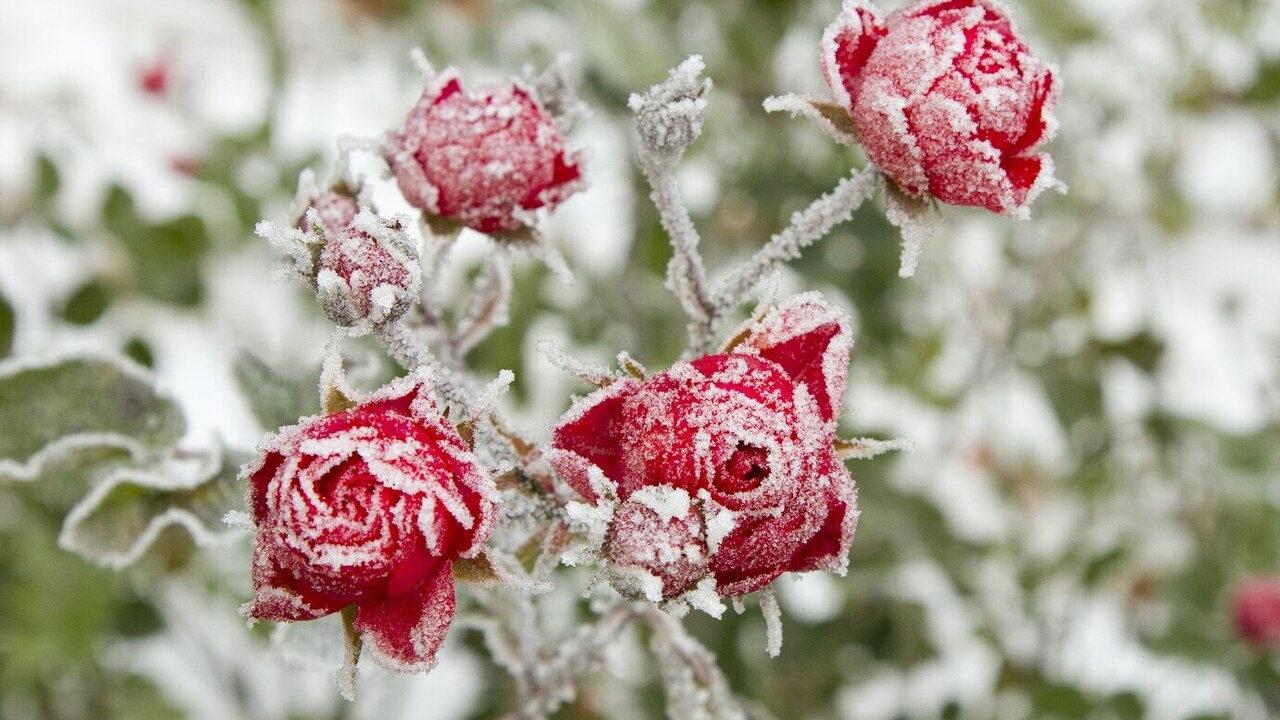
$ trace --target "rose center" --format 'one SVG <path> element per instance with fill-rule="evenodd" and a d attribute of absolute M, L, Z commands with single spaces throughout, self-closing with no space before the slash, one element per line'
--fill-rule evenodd
<path fill-rule="evenodd" d="M 741 441 L 725 465 L 725 472 L 719 483 L 721 489 L 733 493 L 750 491 L 756 488 L 770 473 L 767 450 Z"/>

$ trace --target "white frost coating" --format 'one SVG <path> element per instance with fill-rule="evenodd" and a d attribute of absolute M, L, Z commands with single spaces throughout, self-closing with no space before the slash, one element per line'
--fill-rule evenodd
<path fill-rule="evenodd" d="M 676 518 L 685 518 L 690 510 L 691 499 L 684 489 L 663 485 L 661 486 L 648 486 L 635 491 L 628 500 L 633 500 L 653 510 L 665 522 L 670 522 Z"/>
<path fill-rule="evenodd" d="M 780 654 L 783 638 L 783 631 L 780 607 L 774 590 L 771 586 L 760 590 L 760 606 L 766 624 L 767 652 L 770 657 L 776 657 Z"/>
<path fill-rule="evenodd" d="M 733 511 L 719 506 L 712 500 L 708 491 L 704 489 L 699 494 L 702 503 L 707 546 L 711 554 L 718 552 L 721 543 L 736 526 L 736 515 Z"/>
<path fill-rule="evenodd" d="M 610 564 L 606 571 L 610 584 L 624 597 L 632 598 L 641 597 L 653 603 L 661 602 L 663 598 L 663 580 L 645 569 L 634 565 L 624 565 Z"/>
<path fill-rule="evenodd" d="M 911 452 L 914 448 L 913 442 L 906 438 L 896 438 L 889 440 L 884 440 L 864 437 L 842 442 L 838 449 L 838 454 L 841 459 L 870 459 L 889 452 L 896 451 Z"/>
<path fill-rule="evenodd" d="M 681 598 L 691 606 L 717 619 L 722 617 L 727 608 L 717 590 L 717 583 L 714 577 L 706 577 L 701 580 L 692 588 L 684 593 Z"/>
<path fill-rule="evenodd" d="M 598 556 L 599 550 L 603 544 L 614 515 L 614 508 L 610 502 L 596 505 L 573 501 L 565 504 L 565 512 L 571 530 L 586 537 L 586 548 L 571 548 L 562 554 L 562 559 L 567 565 L 576 566 L 595 560 Z"/>
<path fill-rule="evenodd" d="M 632 94 L 627 105 L 636 115 L 636 128 L 643 146 L 642 151 L 665 163 L 674 163 L 689 145 L 700 135 L 706 104 L 706 94 L 711 90 L 711 80 L 698 78 L 706 67 L 700 55 L 692 55 L 671 71 L 667 80 L 650 88 L 644 95 Z"/>

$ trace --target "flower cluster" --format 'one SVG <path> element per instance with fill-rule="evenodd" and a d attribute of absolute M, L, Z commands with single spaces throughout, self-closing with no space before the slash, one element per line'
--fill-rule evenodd
<path fill-rule="evenodd" d="M 452 425 L 439 416 L 423 379 L 406 377 L 389 384 L 349 411 L 308 418 L 264 438 L 257 458 L 243 469 L 249 485 L 248 507 L 257 530 L 253 574 L 256 597 L 243 611 L 251 618 L 279 621 L 311 620 L 354 606 L 354 627 L 388 665 L 400 669 L 430 669 L 453 616 L 455 604 L 451 562 L 477 554 L 488 538 L 496 518 L 496 491 L 492 478 Z"/>
<path fill-rule="evenodd" d="M 1029 203 L 1044 189 L 1055 184 L 1050 156 L 1036 151 L 1057 130 L 1052 111 L 1060 91 L 1055 67 L 1033 55 L 1017 34 L 1005 10 L 994 0 L 928 0 L 912 3 L 885 17 L 866 0 L 846 0 L 844 10 L 824 34 L 821 59 L 825 77 L 838 104 L 847 111 L 870 160 L 900 187 L 911 195 L 928 195 L 947 203 L 980 207 L 1006 215 L 1026 216 Z"/>
<path fill-rule="evenodd" d="M 554 429 L 548 458 L 563 479 L 590 504 L 612 512 L 602 550 L 616 589 L 655 600 L 675 598 L 711 577 L 720 596 L 739 596 L 763 588 L 786 571 L 843 570 L 857 519 L 854 485 L 833 446 L 852 342 L 846 315 L 815 295 L 802 295 L 746 328 L 737 345 L 726 352 L 679 363 L 650 379 L 619 379 L 575 404 Z"/>

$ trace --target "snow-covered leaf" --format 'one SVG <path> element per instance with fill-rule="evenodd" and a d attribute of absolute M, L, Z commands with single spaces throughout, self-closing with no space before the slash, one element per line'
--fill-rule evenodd
<path fill-rule="evenodd" d="M 49 466 L 64 470 L 128 453 L 136 458 L 172 445 L 184 433 L 185 423 L 179 407 L 156 389 L 154 380 L 146 371 L 127 361 L 102 357 L 71 357 L 44 364 L 13 360 L 0 365 L 0 406 L 6 410 L 0 418 L 0 480 L 27 481 L 41 477 Z"/>
<path fill-rule="evenodd" d="M 243 510 L 245 489 L 238 477 L 240 464 L 245 458 L 235 454 L 223 452 L 193 457 L 168 458 L 152 468 L 122 467 L 111 471 L 67 516 L 59 540 L 62 547 L 98 564 L 114 568 L 127 566 L 141 556 L 165 528 L 175 525 L 184 528 L 198 545 L 209 545 L 238 535 L 240 531 L 224 524 L 221 519 L 229 512 Z"/>
<path fill-rule="evenodd" d="M 886 218 L 901 230 L 902 248 L 899 273 L 900 277 L 908 278 L 913 276 L 923 244 L 934 234 L 934 216 L 933 207 L 928 198 L 907 193 L 891 180 L 886 177 L 885 188 Z"/>
<path fill-rule="evenodd" d="M 833 101 L 791 94 L 766 98 L 762 107 L 768 112 L 787 112 L 794 116 L 801 115 L 817 123 L 821 130 L 835 141 L 845 144 L 852 145 L 857 143 L 857 133 L 847 109 Z"/>

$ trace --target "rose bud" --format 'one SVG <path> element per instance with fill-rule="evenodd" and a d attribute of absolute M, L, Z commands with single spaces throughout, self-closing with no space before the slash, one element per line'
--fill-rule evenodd
<path fill-rule="evenodd" d="M 390 134 L 384 151 L 405 199 L 434 220 L 443 220 L 491 235 L 525 230 L 532 224 L 535 210 L 554 207 L 583 187 L 579 153 L 569 151 L 554 119 L 524 86 L 512 82 L 464 91 L 455 70 L 448 69 L 432 80 L 407 118 L 402 132 Z"/>
<path fill-rule="evenodd" d="M 821 57 L 824 74 L 836 100 L 849 113 L 868 158 L 905 192 L 917 196 L 928 195 L 951 204 L 980 207 L 1010 216 L 1027 217 L 1029 205 L 1043 189 L 1056 185 L 1050 156 L 1035 151 L 1057 131 L 1052 111 L 1060 92 L 1055 66 L 1032 55 L 1017 33 L 1003 6 L 994 0 L 927 0 L 910 3 L 882 20 L 878 9 L 863 0 L 847 0 L 842 13 L 824 34 Z"/>
<path fill-rule="evenodd" d="M 1254 578 L 1246 581 L 1238 588 L 1234 602 L 1234 622 L 1239 635 L 1259 649 L 1268 649 L 1280 642 L 1280 579 L 1272 578 Z"/>
<path fill-rule="evenodd" d="M 655 600 L 676 598 L 709 576 L 721 596 L 739 596 L 762 588 L 786 571 L 844 570 L 857 518 L 854 484 L 833 446 L 852 342 L 847 317 L 813 293 L 795 298 L 748 328 L 732 351 L 679 363 L 650 379 L 621 378 L 575 403 L 554 428 L 548 458 L 564 481 L 593 506 L 618 502 L 612 514 L 601 552 L 608 562 L 611 580 L 621 593 Z"/>
<path fill-rule="evenodd" d="M 422 378 L 405 377 L 388 384 L 352 409 L 334 414 L 308 417 L 263 439 L 257 458 L 242 468 L 248 483 L 248 504 L 256 530 L 253 569 L 255 598 L 242 609 L 251 618 L 278 621 L 314 620 L 354 605 L 354 627 L 385 665 L 402 670 L 430 670 L 454 613 L 455 601 L 451 562 L 480 552 L 495 523 L 497 493 L 493 480 L 450 423 L 439 415 Z"/>
<path fill-rule="evenodd" d="M 336 324 L 343 326 L 379 325 L 399 319 L 416 301 L 421 281 L 416 244 L 401 227 L 399 221 L 388 221 L 366 210 L 359 213 L 340 232 L 326 236 L 316 264 L 315 288 L 327 317 Z M 338 211 L 345 212 L 345 208 L 336 205 L 330 217 L 315 213 L 325 227 L 336 219 Z"/>

